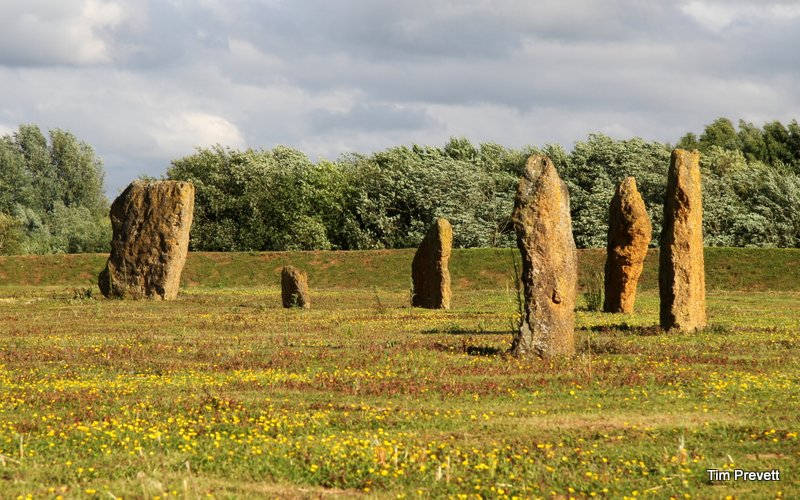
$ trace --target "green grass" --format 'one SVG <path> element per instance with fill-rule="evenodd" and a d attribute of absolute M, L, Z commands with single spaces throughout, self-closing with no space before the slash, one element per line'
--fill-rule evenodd
<path fill-rule="evenodd" d="M 453 257 L 454 309 L 446 312 L 408 308 L 408 268 L 412 251 L 274 254 L 193 254 L 187 267 L 187 286 L 175 302 L 119 301 L 80 298 L 72 289 L 103 264 L 104 256 L 14 257 L 0 260 L 0 489 L 2 498 L 209 497 L 222 498 L 352 496 L 581 498 L 585 497 L 724 498 L 792 498 L 800 495 L 800 339 L 800 293 L 796 288 L 798 251 L 711 249 L 707 255 L 709 329 L 693 335 L 665 334 L 657 329 L 658 301 L 651 257 L 634 316 L 578 311 L 578 355 L 549 362 L 508 358 L 515 304 L 508 253 L 492 250 L 457 251 Z M 282 310 L 276 269 L 290 261 L 311 271 L 313 310 Z M 708 482 L 706 468 L 780 469 L 781 483 Z M 599 251 L 581 253 L 584 273 L 603 261 Z"/>
<path fill-rule="evenodd" d="M 190 253 L 182 278 L 184 286 L 229 287 L 269 286 L 279 283 L 281 266 L 291 264 L 308 271 L 311 286 L 318 288 L 373 288 L 396 290 L 410 288 L 410 267 L 415 249 L 397 250 L 290 252 Z M 800 249 L 706 248 L 705 253 L 707 288 L 711 290 L 787 291 L 800 289 Z M 0 257 L 0 287 L 31 285 L 96 286 L 96 278 L 108 255 L 94 254 L 21 256 Z M 511 284 L 513 249 L 454 249 L 450 265 L 454 288 L 467 290 L 484 289 L 503 289 Z M 594 273 L 602 272 L 605 260 L 605 249 L 579 249 L 579 271 L 582 282 Z M 658 289 L 658 250 L 650 250 L 639 285 L 642 290 Z"/>

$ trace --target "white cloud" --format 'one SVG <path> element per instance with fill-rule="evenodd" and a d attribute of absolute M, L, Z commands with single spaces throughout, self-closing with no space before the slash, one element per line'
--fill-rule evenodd
<path fill-rule="evenodd" d="M 159 146 L 161 153 L 169 157 L 174 157 L 191 154 L 196 147 L 206 147 L 218 144 L 235 148 L 246 148 L 246 143 L 238 128 L 224 117 L 204 112 L 188 111 L 169 116 L 154 128 L 150 133 Z"/>
<path fill-rule="evenodd" d="M 0 64 L 42 65 L 47 64 L 85 65 L 111 62 L 111 55 L 104 31 L 118 26 L 124 19 L 124 9 L 116 2 L 100 0 L 82 0 L 78 2 L 65 2 L 58 0 L 29 0 L 24 2 L 10 1 L 0 2 L 0 10 L 4 13 L 0 19 Z"/>
<path fill-rule="evenodd" d="M 800 17 L 800 5 L 794 4 L 760 2 L 756 3 L 744 2 L 730 2 L 691 0 L 682 4 L 680 10 L 706 29 L 714 33 L 720 33 L 734 24 L 741 23 L 748 25 L 763 23 L 786 23 Z"/>

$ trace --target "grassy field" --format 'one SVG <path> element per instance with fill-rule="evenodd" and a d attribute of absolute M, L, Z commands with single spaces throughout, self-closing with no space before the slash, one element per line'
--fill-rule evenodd
<path fill-rule="evenodd" d="M 409 309 L 409 267 L 413 251 L 246 254 L 193 254 L 186 266 L 184 291 L 174 303 L 98 299 L 93 277 L 105 261 L 100 255 L 0 258 L 0 498 L 205 498 L 294 497 L 613 498 L 797 498 L 800 493 L 800 251 L 711 249 L 706 253 L 710 328 L 694 335 L 665 334 L 657 329 L 656 256 L 650 255 L 635 316 L 577 311 L 578 356 L 549 362 L 508 358 L 515 304 L 509 251 L 461 250 L 453 255 L 454 309 L 446 312 Z M 313 310 L 281 309 L 277 269 L 289 261 L 309 270 Z M 708 481 L 707 469 L 780 470 L 780 482 Z M 602 263 L 602 251 L 585 251 L 580 254 L 582 276 L 589 277 Z"/>
<path fill-rule="evenodd" d="M 305 252 L 190 253 L 181 279 L 184 287 L 265 287 L 279 283 L 281 266 L 293 264 L 307 271 L 311 285 L 317 288 L 346 288 L 408 290 L 410 286 L 410 265 L 415 249 L 376 251 L 329 251 Z M 800 249 L 706 248 L 706 284 L 709 290 L 774 291 L 800 291 Z M 96 287 L 97 276 L 108 256 L 104 254 L 65 255 L 0 257 L 0 287 L 43 286 Z M 519 254 L 514 249 L 455 249 L 450 264 L 454 288 L 467 290 L 502 289 L 511 284 L 513 273 L 512 254 Z M 579 250 L 579 272 L 583 282 L 593 273 L 602 271 L 605 260 L 605 249 Z M 640 282 L 641 290 L 658 289 L 658 250 L 650 250 Z"/>

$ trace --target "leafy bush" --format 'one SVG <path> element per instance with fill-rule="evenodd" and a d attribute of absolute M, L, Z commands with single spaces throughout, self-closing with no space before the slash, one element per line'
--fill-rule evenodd
<path fill-rule="evenodd" d="M 192 181 L 197 189 L 191 244 L 193 250 L 232 251 L 394 248 L 417 246 L 436 217 L 446 217 L 453 226 L 455 247 L 506 247 L 515 245 L 510 218 L 518 179 L 530 154 L 540 152 L 550 156 L 570 191 L 574 238 L 578 247 L 605 247 L 609 205 L 616 184 L 629 175 L 635 177 L 653 226 L 653 247 L 660 237 L 671 145 L 636 138 L 619 140 L 593 133 L 568 152 L 558 144 L 514 149 L 491 143 L 475 145 L 462 138 L 453 138 L 441 148 L 428 146 L 395 147 L 369 155 L 351 153 L 334 160 L 313 161 L 295 149 L 279 146 L 269 150 L 233 150 L 219 146 L 198 149 L 196 153 L 173 161 L 167 178 Z M 704 233 L 706 246 L 800 247 L 800 124 L 773 122 L 760 127 L 740 121 L 737 129 L 729 119 L 721 118 L 709 124 L 701 134 L 687 133 L 677 144 L 683 148 L 700 148 L 704 196 Z M 23 125 L 13 134 L 0 138 L 0 235 L 0 252 L 38 253 L 107 251 L 110 238 L 108 203 L 102 193 L 103 170 L 91 147 L 67 132 L 53 129 L 47 137 L 34 125 Z"/>
<path fill-rule="evenodd" d="M 0 255 L 10 255 L 18 253 L 22 247 L 21 245 L 24 235 L 21 222 L 8 214 L 0 212 Z"/>
<path fill-rule="evenodd" d="M 515 150 L 491 143 L 474 146 L 465 139 L 452 139 L 442 148 L 424 146 L 396 147 L 370 155 L 349 154 L 335 161 L 312 162 L 297 150 L 279 146 L 269 151 L 234 151 L 218 146 L 172 162 L 169 178 L 193 181 L 198 191 L 191 247 L 196 250 L 254 250 L 395 248 L 417 246 L 436 217 L 446 217 L 454 227 L 454 245 L 458 247 L 513 246 L 515 237 L 509 221 L 518 178 L 529 155 L 539 151 L 551 157 L 570 190 L 574 237 L 579 248 L 605 246 L 609 203 L 616 185 L 627 176 L 635 176 L 653 226 L 652 246 L 658 245 L 663 219 L 663 205 L 671 146 L 641 139 L 618 140 L 594 133 L 568 153 L 558 145 Z M 704 186 L 705 236 L 706 245 L 765 246 L 797 246 L 800 223 L 796 208 L 800 197 L 800 178 L 788 167 L 747 160 L 743 152 L 732 148 L 732 136 L 726 123 L 714 123 L 716 129 L 694 141 L 706 149 L 700 160 Z"/>

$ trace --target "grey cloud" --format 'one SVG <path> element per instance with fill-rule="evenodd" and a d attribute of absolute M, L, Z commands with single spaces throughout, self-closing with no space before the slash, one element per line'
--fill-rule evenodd
<path fill-rule="evenodd" d="M 480 1 L 436 1 L 410 0 L 405 2 L 376 1 L 340 2 L 329 1 L 289 2 L 266 8 L 249 2 L 248 26 L 240 36 L 246 36 L 262 49 L 294 56 L 327 55 L 344 52 L 360 60 L 398 62 L 430 58 L 449 59 L 468 58 L 475 61 L 487 58 L 505 58 L 517 51 L 526 37 L 534 36 L 569 42 L 590 40 L 603 41 L 637 40 L 688 32 L 681 20 L 683 15 L 669 3 L 644 3 L 631 0 L 612 2 L 585 0 L 566 3 L 556 0 L 532 2 L 522 0 Z"/>
<path fill-rule="evenodd" d="M 107 0 L 3 2 L 0 24 L 0 127 L 32 122 L 67 129 L 93 144 L 105 159 L 111 193 L 139 174 L 160 175 L 174 157 L 221 136 L 258 148 L 280 144 L 304 148 L 309 155 L 329 155 L 349 149 L 369 151 L 404 142 L 437 143 L 454 134 L 515 145 L 559 140 L 567 146 L 595 130 L 672 141 L 721 115 L 751 120 L 792 118 L 800 115 L 800 64 L 795 47 L 800 45 L 798 22 L 783 22 L 774 16 L 733 17 L 717 31 L 686 12 L 688 1 L 588 0 L 412 0 L 294 1 L 284 0 Z M 695 9 L 732 5 L 737 9 L 760 9 L 765 3 L 692 0 Z M 25 32 L 18 27 L 23 16 L 40 20 Z M 102 10 L 80 9 L 89 4 Z"/>
<path fill-rule="evenodd" d="M 334 130 L 358 130 L 381 131 L 412 130 L 432 128 L 438 125 L 424 109 L 417 107 L 403 107 L 381 103 L 358 104 L 344 112 L 334 112 L 327 110 L 316 110 L 311 113 L 310 121 L 312 130 L 317 133 L 323 133 Z"/>
<path fill-rule="evenodd" d="M 218 12 L 205 6 L 203 2 L 170 2 L 158 0 L 151 0 L 135 7 L 136 16 L 131 22 L 119 27 L 116 34 L 116 54 L 120 65 L 146 69 L 156 69 L 162 67 L 169 69 L 179 66 L 205 60 L 209 63 L 208 55 L 226 50 L 229 37 L 236 32 L 237 27 L 219 16 Z"/>

